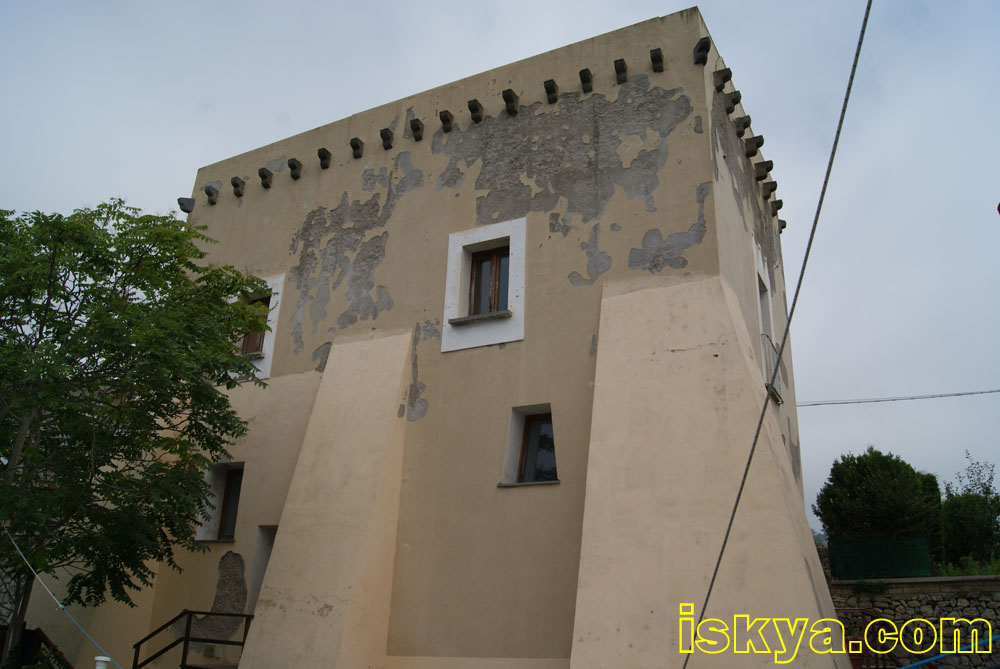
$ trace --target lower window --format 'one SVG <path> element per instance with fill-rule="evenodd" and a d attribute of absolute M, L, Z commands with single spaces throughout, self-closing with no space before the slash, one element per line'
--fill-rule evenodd
<path fill-rule="evenodd" d="M 206 481 L 209 487 L 213 509 L 209 509 L 209 515 L 197 530 L 196 539 L 200 541 L 234 541 L 235 533 L 244 469 L 243 463 L 225 462 L 214 466 L 206 474 Z"/>
<path fill-rule="evenodd" d="M 224 490 L 222 494 L 218 536 L 218 540 L 234 540 L 236 523 L 243 473 L 243 468 L 225 468 Z"/>
<path fill-rule="evenodd" d="M 552 418 L 551 414 L 525 415 L 524 422 L 524 430 L 518 469 L 517 482 L 522 483 L 549 481 L 558 481 L 554 445 L 554 436 Z"/>

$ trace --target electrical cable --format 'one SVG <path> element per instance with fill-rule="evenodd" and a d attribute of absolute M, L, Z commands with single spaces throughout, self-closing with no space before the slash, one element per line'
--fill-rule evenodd
<path fill-rule="evenodd" d="M 866 8 L 863 20 L 833 144 L 809 237 L 788 317 L 777 353 L 776 360 L 781 359 L 788 339 L 790 328 L 800 294 L 802 284 L 811 249 L 813 245 L 820 215 L 831 173 L 859 60 L 862 45 L 872 5 L 872 0 L 867 0 Z M 759 416 L 748 456 L 725 533 L 704 600 L 695 628 L 703 621 L 733 524 L 746 483 L 770 399 L 766 397 Z M 773 387 L 781 366 L 775 364 L 768 384 Z M 681 669 L 685 669 L 692 654 L 687 654 Z"/>
<path fill-rule="evenodd" d="M 823 406 L 857 404 L 931 399 L 970 396 L 1000 393 L 1000 389 L 976 391 L 919 395 L 877 398 L 842 400 L 829 400 L 802 402 L 797 402 L 796 407 Z"/>
<path fill-rule="evenodd" d="M 119 669 L 122 669 L 121 665 L 112 657 L 110 653 L 101 646 L 76 620 L 66 609 L 65 607 L 41 578 L 30 563 L 10 533 L 6 525 L 3 528 L 14 547 L 26 565 L 34 576 L 57 605 L 58 609 L 64 613 L 70 620 L 101 652 L 105 656 Z"/>

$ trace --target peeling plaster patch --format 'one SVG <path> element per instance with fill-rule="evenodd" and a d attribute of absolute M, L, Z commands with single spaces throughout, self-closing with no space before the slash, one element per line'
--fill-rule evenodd
<path fill-rule="evenodd" d="M 453 162 L 438 176 L 437 186 L 437 190 L 441 190 L 444 188 L 456 189 L 460 187 L 464 180 L 464 174 Z"/>
<path fill-rule="evenodd" d="M 311 361 L 318 363 L 315 370 L 322 373 L 325 369 L 330 351 L 332 347 L 332 341 L 327 341 L 314 350 L 311 356 Z"/>
<path fill-rule="evenodd" d="M 289 270 L 289 280 L 298 292 L 295 311 L 290 319 L 295 354 L 301 353 L 304 347 L 302 327 L 307 310 L 314 333 L 327 314 L 326 308 L 332 295 L 347 278 L 347 296 L 350 306 L 338 319 L 338 327 L 348 327 L 359 320 L 376 317 L 378 310 L 391 309 L 392 301 L 385 286 L 377 290 L 374 300 L 369 293 L 374 284 L 374 272 L 384 256 L 387 233 L 364 241 L 371 231 L 385 226 L 399 199 L 409 191 L 423 186 L 423 172 L 412 167 L 409 151 L 396 155 L 393 171 L 389 172 L 384 182 L 384 205 L 382 192 L 376 192 L 366 201 L 349 201 L 347 191 L 343 192 L 339 203 L 332 209 L 321 207 L 309 212 L 290 242 L 289 253 L 298 254 L 298 263 Z"/>
<path fill-rule="evenodd" d="M 682 255 L 690 247 L 701 243 L 707 230 L 704 214 L 704 201 L 711 191 L 711 183 L 707 182 L 698 186 L 696 190 L 698 205 L 698 220 L 687 231 L 670 234 L 664 241 L 660 229 L 650 229 L 643 235 L 642 248 L 632 248 L 629 253 L 628 265 L 630 269 L 646 269 L 652 274 L 657 275 L 666 267 L 677 269 L 686 267 L 688 262 Z"/>
<path fill-rule="evenodd" d="M 592 336 L 590 349 L 589 354 L 592 357 L 596 355 L 597 351 L 597 335 L 593 334 Z"/>
<path fill-rule="evenodd" d="M 621 230 L 622 229 L 620 225 L 616 223 L 612 223 L 610 226 L 611 231 L 616 232 Z"/>
<path fill-rule="evenodd" d="M 426 388 L 425 384 L 418 380 L 418 369 L 417 346 L 420 340 L 421 327 L 419 323 L 415 325 L 412 338 L 411 355 L 411 383 L 408 390 L 407 397 L 407 421 L 413 421 L 418 420 L 426 414 L 428 407 L 427 400 L 420 397 Z"/>
<path fill-rule="evenodd" d="M 209 187 L 213 187 L 220 192 L 222 188 L 222 181 L 213 181 L 206 184 L 201 189 L 206 192 Z"/>
<path fill-rule="evenodd" d="M 563 219 L 558 212 L 552 212 L 549 216 L 549 231 L 553 233 L 560 232 L 564 238 L 566 237 L 570 231 L 574 229 L 568 222 L 568 219 Z"/>
<path fill-rule="evenodd" d="M 699 115 L 695 117 L 694 132 L 698 134 L 703 134 L 702 117 Z"/>
<path fill-rule="evenodd" d="M 362 173 L 362 190 L 366 192 L 370 192 L 374 190 L 376 186 L 383 188 L 388 187 L 389 176 L 385 167 L 382 167 L 377 174 L 372 168 L 366 168 Z"/>
<path fill-rule="evenodd" d="M 378 302 L 371 297 L 371 291 L 374 287 L 374 273 L 384 258 L 388 231 L 361 243 L 353 261 L 347 269 L 348 285 L 346 296 L 350 306 L 337 317 L 337 328 L 343 330 L 360 321 L 377 318 L 380 302 L 391 307 L 392 301 L 385 286 L 380 286 L 377 292 Z"/>
<path fill-rule="evenodd" d="M 599 222 L 591 228 L 588 242 L 580 244 L 581 249 L 586 252 L 587 260 L 587 271 L 589 278 L 585 279 L 575 270 L 568 275 L 569 282 L 575 286 L 592 285 L 597 278 L 611 268 L 612 262 L 611 256 L 598 248 L 599 242 Z"/>
<path fill-rule="evenodd" d="M 285 156 L 281 156 L 281 157 L 268 162 L 265 167 L 270 171 L 274 173 L 282 171 L 286 168 L 287 164 L 287 160 Z"/>
<path fill-rule="evenodd" d="M 475 188 L 486 193 L 477 198 L 477 221 L 479 225 L 525 217 L 529 211 L 552 211 L 561 199 L 566 201 L 566 216 L 579 215 L 585 224 L 600 218 L 616 187 L 621 187 L 629 198 L 645 200 L 648 210 L 653 210 L 652 194 L 659 184 L 657 173 L 667 161 L 667 136 L 692 113 L 691 100 L 678 89 L 651 87 L 647 75 L 637 75 L 622 86 L 618 98 L 611 100 L 599 93 L 582 98 L 578 92 L 561 95 L 557 110 L 551 113 L 541 101 L 526 107 L 515 117 L 504 114 L 485 118 L 483 122 L 445 134 L 440 127 L 433 136 L 432 153 L 446 155 L 450 160 L 446 173 L 456 170 L 463 160 L 467 168 L 479 160 L 483 161 Z M 645 140 L 650 131 L 655 135 L 654 148 L 644 150 L 626 167 L 618 151 L 624 135 L 636 135 Z M 534 187 L 524 184 L 521 176 L 525 174 Z M 442 173 L 439 188 L 448 182 Z"/>
<path fill-rule="evenodd" d="M 229 550 L 220 558 L 218 568 L 219 574 L 213 603 L 210 610 L 214 613 L 243 613 L 246 605 L 247 593 L 244 558 L 239 554 Z M 193 617 L 191 631 L 193 637 L 229 639 L 244 623 L 243 619 L 238 617 L 205 615 Z M 170 627 L 175 639 L 184 635 L 186 623 L 182 618 Z M 196 650 L 200 644 L 194 644 Z"/>
<path fill-rule="evenodd" d="M 434 339 L 440 341 L 441 337 L 441 323 L 440 319 L 436 319 L 433 321 L 429 320 L 425 320 L 422 329 L 422 336 L 424 340 Z"/>

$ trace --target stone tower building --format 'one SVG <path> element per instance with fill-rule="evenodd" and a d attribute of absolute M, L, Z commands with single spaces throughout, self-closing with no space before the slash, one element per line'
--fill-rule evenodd
<path fill-rule="evenodd" d="M 91 614 L 90 632 L 112 638 L 121 657 L 131 657 L 131 644 L 185 608 L 254 613 L 240 668 L 553 669 L 680 667 L 685 603 L 700 611 L 762 404 L 772 401 L 707 616 L 729 621 L 736 615 L 818 619 L 834 614 L 805 516 L 790 349 L 777 361 L 773 344 L 786 324 L 787 304 L 775 186 L 737 89 L 695 8 L 552 51 L 364 112 L 203 168 L 182 208 L 214 239 L 209 258 L 261 276 L 273 289 L 268 333 L 245 344 L 269 382 L 266 389 L 243 385 L 231 397 L 251 432 L 210 475 L 223 505 L 203 530 L 209 552 L 181 557 L 182 574 L 164 568 L 131 612 L 110 604 Z M 772 655 L 736 655 L 731 647 L 721 655 L 693 654 L 691 668 L 772 664 Z M 833 658 L 801 651 L 795 666 L 832 666 Z M 198 651 L 206 665 L 217 652 L 207 645 Z M 765 382 L 775 363 L 781 366 L 773 388 Z"/>

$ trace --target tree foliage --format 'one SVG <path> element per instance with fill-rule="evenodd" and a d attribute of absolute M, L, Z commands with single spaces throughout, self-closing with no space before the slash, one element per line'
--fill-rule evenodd
<path fill-rule="evenodd" d="M 267 293 L 265 284 L 232 268 L 200 265 L 207 236 L 174 217 L 142 215 L 119 200 L 67 215 L 0 211 L 0 477 L 0 520 L 38 571 L 70 570 L 68 600 L 98 605 L 107 595 L 129 603 L 129 590 L 150 584 L 150 563 L 163 562 L 175 567 L 175 549 L 199 550 L 194 534 L 209 505 L 204 471 L 227 454 L 226 447 L 245 433 L 246 426 L 230 406 L 225 390 L 242 378 L 259 383 L 252 362 L 237 352 L 244 333 L 266 329 L 266 310 L 246 303 L 251 296 Z M 7 537 L 0 534 L 0 562 L 8 573 L 25 576 L 24 566 Z"/>
<path fill-rule="evenodd" d="M 1000 555 L 1000 498 L 994 486 L 994 464 L 974 461 L 967 450 L 965 454 L 968 463 L 965 472 L 957 474 L 955 483 L 946 483 L 943 507 L 945 557 L 948 562 L 959 562 L 965 560 L 984 562 Z"/>
<path fill-rule="evenodd" d="M 834 462 L 828 479 L 820 491 L 813 509 L 830 538 L 841 540 L 865 539 L 875 537 L 887 539 L 922 536 L 926 538 L 933 557 L 937 555 L 941 544 L 941 496 L 935 475 L 916 471 L 898 456 L 882 453 L 870 445 L 863 455 L 847 454 Z"/>

